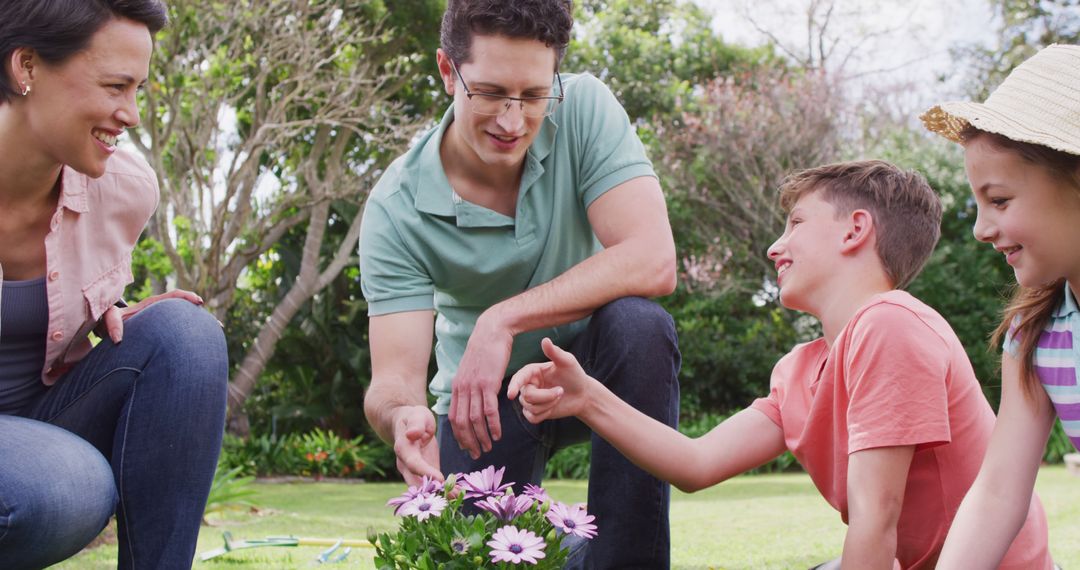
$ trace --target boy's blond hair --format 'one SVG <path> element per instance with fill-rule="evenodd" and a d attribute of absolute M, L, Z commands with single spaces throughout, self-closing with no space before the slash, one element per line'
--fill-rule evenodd
<path fill-rule="evenodd" d="M 800 198 L 812 192 L 821 191 L 821 198 L 835 207 L 837 216 L 846 216 L 858 208 L 868 211 L 873 218 L 876 235 L 876 250 L 886 274 L 896 289 L 903 289 L 918 275 L 931 254 L 940 236 L 942 209 L 939 197 L 922 175 L 914 171 L 907 171 L 880 159 L 829 164 L 796 172 L 784 179 L 779 190 L 779 202 L 784 211 L 789 212 Z"/>

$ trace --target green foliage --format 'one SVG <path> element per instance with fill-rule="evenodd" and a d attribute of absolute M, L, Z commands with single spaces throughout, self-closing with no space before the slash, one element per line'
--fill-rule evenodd
<path fill-rule="evenodd" d="M 1060 420 L 1055 420 L 1045 450 L 1043 461 L 1052 464 L 1058 464 L 1064 462 L 1064 455 L 1071 453 L 1075 453 L 1076 449 L 1071 440 L 1065 432 Z"/>
<path fill-rule="evenodd" d="M 689 96 L 695 86 L 734 69 L 751 67 L 769 59 L 769 51 L 762 48 L 750 49 L 724 43 L 711 29 L 709 17 L 702 8 L 690 2 L 679 0 L 587 0 L 578 4 L 575 20 L 578 33 L 568 50 L 563 69 L 576 72 L 588 71 L 605 81 L 622 103 L 632 121 L 651 119 L 655 115 L 666 115 L 673 112 L 679 99 Z"/>
<path fill-rule="evenodd" d="M 130 299 L 141 300 L 155 293 L 154 282 L 163 282 L 165 278 L 173 272 L 173 268 L 163 246 L 158 240 L 144 235 L 139 241 L 132 253 L 132 267 L 134 282 L 128 286 L 127 295 Z"/>
<path fill-rule="evenodd" d="M 742 293 L 729 293 L 716 296 L 682 292 L 664 301 L 677 325 L 682 363 L 680 375 L 681 411 L 684 417 L 696 417 L 706 413 L 728 412 L 746 407 L 753 399 L 767 394 L 772 368 L 779 359 L 801 340 L 795 325 L 795 314 L 772 303 L 759 305 Z"/>
<path fill-rule="evenodd" d="M 365 448 L 362 444 L 362 435 L 346 441 L 334 433 L 317 428 L 309 432 L 301 435 L 296 443 L 296 449 L 306 462 L 303 473 L 313 475 L 318 479 L 327 475 L 346 477 L 354 473 L 358 474 L 366 467 Z"/>
<path fill-rule="evenodd" d="M 299 474 L 303 468 L 300 455 L 294 452 L 294 441 L 296 436 L 290 435 L 279 437 L 261 435 L 243 439 L 231 434 L 225 433 L 220 462 L 227 469 L 240 469 L 240 473 L 249 476 L 265 476 L 275 474 Z"/>
<path fill-rule="evenodd" d="M 325 476 L 353 478 L 360 477 L 384 477 L 388 468 L 393 465 L 392 455 L 388 458 L 381 443 L 372 446 L 364 443 L 362 435 L 347 440 L 332 432 L 317 428 L 310 432 L 299 434 L 287 434 L 279 437 L 262 435 L 243 439 L 226 433 L 223 443 L 221 466 L 247 476 L 301 475 L 319 478 Z"/>
<path fill-rule="evenodd" d="M 243 467 L 224 468 L 223 463 L 219 461 L 213 480 L 203 517 L 203 525 L 207 524 L 207 515 L 218 513 L 219 514 L 229 510 L 240 510 L 249 508 L 253 506 L 249 498 L 255 495 L 255 490 L 249 486 L 254 477 L 242 475 Z"/>
<path fill-rule="evenodd" d="M 955 50 L 954 57 L 964 63 L 961 67 L 966 78 L 968 92 L 974 100 L 983 101 L 1004 79 L 1015 67 L 1044 47 L 1055 43 L 1070 44 L 1080 44 L 1080 0 L 990 0 L 998 25 L 996 46 L 992 49 L 980 46 L 963 46 Z"/>
<path fill-rule="evenodd" d="M 583 442 L 560 449 L 549 458 L 545 470 L 545 479 L 576 479 L 581 480 L 588 479 L 591 459 L 591 443 Z"/>

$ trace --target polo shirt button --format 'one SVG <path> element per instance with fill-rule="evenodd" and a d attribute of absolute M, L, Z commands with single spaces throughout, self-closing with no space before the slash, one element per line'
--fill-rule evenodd
<path fill-rule="evenodd" d="M 61 341 L 64 337 L 64 336 L 63 332 L 58 330 L 59 331 L 54 331 L 51 336 L 52 340 L 57 341 Z"/>
<path fill-rule="evenodd" d="M 54 271 L 50 273 L 48 277 L 50 281 L 56 281 L 59 277 L 60 275 L 58 271 Z"/>

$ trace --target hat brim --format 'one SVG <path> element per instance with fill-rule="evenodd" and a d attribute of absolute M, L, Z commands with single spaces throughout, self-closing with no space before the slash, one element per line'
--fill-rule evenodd
<path fill-rule="evenodd" d="M 1040 145 L 1073 155 L 1080 155 L 1080 145 L 1075 141 L 1064 140 L 1052 133 L 1033 130 L 982 103 L 968 102 L 947 102 L 933 107 L 919 117 L 927 129 L 957 143 L 963 143 L 962 132 L 970 125 L 982 131 L 998 134 L 1015 141 Z"/>

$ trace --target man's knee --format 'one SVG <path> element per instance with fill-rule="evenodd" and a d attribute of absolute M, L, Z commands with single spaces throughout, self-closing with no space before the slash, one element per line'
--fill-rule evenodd
<path fill-rule="evenodd" d="M 613 301 L 598 309 L 592 317 L 597 326 L 601 328 L 605 337 L 638 348 L 669 348 L 677 351 L 677 338 L 673 318 L 656 302 L 639 297 L 624 297 Z"/>
<path fill-rule="evenodd" d="M 681 361 L 673 318 L 658 303 L 639 297 L 628 297 L 615 300 L 596 311 L 590 324 L 590 338 L 587 342 L 594 343 L 590 360 L 586 366 L 587 371 L 597 376 L 618 396 L 654 418 L 672 425 L 676 424 L 679 393 L 677 377 Z"/>

